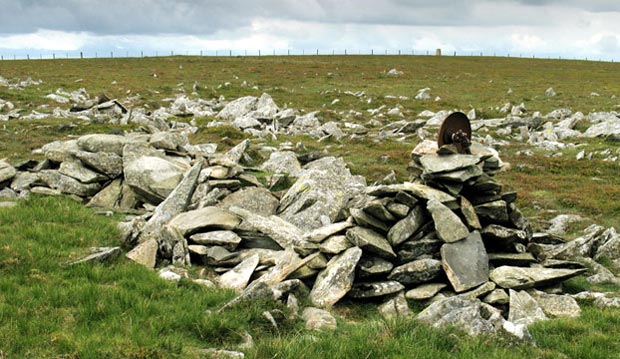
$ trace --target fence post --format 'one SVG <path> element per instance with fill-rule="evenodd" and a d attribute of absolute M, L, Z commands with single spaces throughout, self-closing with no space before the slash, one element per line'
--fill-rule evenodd
<path fill-rule="evenodd" d="M 229 55 L 231 58 L 232 54 L 232 50 L 229 50 Z"/>
<path fill-rule="evenodd" d="M 53 53 L 53 59 L 56 59 L 55 53 Z"/>
<path fill-rule="evenodd" d="M 259 58 L 261 55 L 261 51 L 259 48 L 258 53 Z"/>
<path fill-rule="evenodd" d="M 374 49 L 371 49 L 371 55 L 374 55 Z"/>
<path fill-rule="evenodd" d="M 287 55 L 290 55 L 290 49 L 287 49 Z"/>
<path fill-rule="evenodd" d="M 83 52 L 80 52 L 80 59 L 83 59 Z"/>
<path fill-rule="evenodd" d="M 319 55 L 319 49 L 317 49 L 316 54 L 317 55 Z"/>
<path fill-rule="evenodd" d="M 110 53 L 110 57 L 113 58 L 114 58 L 114 55 L 112 51 Z"/>
<path fill-rule="evenodd" d="M 172 51 L 171 50 L 170 56 L 174 56 L 174 52 Z"/>

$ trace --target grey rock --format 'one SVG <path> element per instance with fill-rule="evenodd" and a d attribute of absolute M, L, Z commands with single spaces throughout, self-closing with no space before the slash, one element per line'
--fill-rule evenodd
<path fill-rule="evenodd" d="M 384 296 L 397 293 L 401 291 L 405 288 L 402 284 L 396 281 L 384 281 L 380 282 L 367 282 L 355 283 L 351 289 L 346 295 L 353 298 L 372 298 Z"/>
<path fill-rule="evenodd" d="M 216 164 L 228 167 L 233 167 L 237 166 L 249 147 L 250 143 L 249 139 L 246 139 L 238 144 L 234 147 L 225 153 L 220 155 L 214 155 L 210 162 L 212 164 Z"/>
<path fill-rule="evenodd" d="M 351 242 L 347 239 L 345 235 L 338 235 L 329 237 L 320 244 L 319 249 L 322 253 L 331 254 L 338 254 L 344 251 L 353 246 Z"/>
<path fill-rule="evenodd" d="M 256 108 L 258 100 L 255 96 L 245 96 L 237 99 L 229 103 L 218 113 L 217 117 L 228 120 L 233 120 L 238 117 L 244 116 Z"/>
<path fill-rule="evenodd" d="M 205 207 L 200 209 L 181 213 L 176 216 L 168 223 L 170 227 L 177 229 L 184 236 L 190 235 L 208 229 L 222 229 L 231 230 L 237 227 L 240 222 L 240 218 L 229 212 L 220 208 L 214 207 Z"/>
<path fill-rule="evenodd" d="M 174 189 L 182 179 L 186 169 L 176 164 L 159 157 L 144 156 L 132 161 L 124 163 L 124 176 L 127 183 L 136 193 L 152 204 L 158 204 L 164 200 Z"/>
<path fill-rule="evenodd" d="M 325 239 L 341 232 L 353 226 L 353 222 L 350 218 L 345 221 L 329 224 L 313 230 L 304 234 L 304 239 L 310 242 L 317 243 L 321 243 Z"/>
<path fill-rule="evenodd" d="M 34 194 L 50 196 L 59 196 L 63 193 L 59 190 L 41 186 L 34 186 L 36 187 L 32 187 L 30 192 Z"/>
<path fill-rule="evenodd" d="M 272 120 L 280 110 L 270 95 L 264 92 L 258 99 L 255 106 L 255 110 L 249 113 L 248 116 L 261 120 Z"/>
<path fill-rule="evenodd" d="M 155 239 L 151 239 L 146 241 L 139 244 L 126 254 L 127 258 L 137 263 L 145 266 L 149 268 L 154 268 L 157 260 L 158 244 Z"/>
<path fill-rule="evenodd" d="M 361 191 L 365 183 L 360 183 L 357 177 L 352 176 L 343 159 L 331 157 L 326 157 L 312 162 L 305 166 L 303 172 L 295 183 L 281 199 L 279 211 L 281 217 L 304 230 L 310 230 L 318 228 L 326 224 L 325 222 L 333 223 L 348 201 Z"/>
<path fill-rule="evenodd" d="M 241 130 L 250 129 L 257 129 L 261 127 L 261 122 L 254 118 L 249 116 L 242 116 L 234 119 L 231 124 L 234 127 Z"/>
<path fill-rule="evenodd" d="M 95 207 L 112 209 L 118 207 L 119 201 L 122 195 L 122 181 L 119 179 L 113 181 L 105 187 L 94 196 L 91 199 L 87 204 L 88 207 Z"/>
<path fill-rule="evenodd" d="M 496 332 L 496 327 L 491 319 L 491 315 L 479 300 L 473 300 L 456 296 L 443 299 L 433 303 L 416 316 L 416 320 L 430 325 L 436 328 L 456 327 L 473 336 L 483 334 L 491 334 Z"/>
<path fill-rule="evenodd" d="M 406 299 L 402 291 L 400 293 L 381 304 L 378 308 L 379 313 L 387 320 L 390 320 L 401 317 L 408 317 L 411 313 Z"/>
<path fill-rule="evenodd" d="M 522 253 L 489 253 L 489 262 L 496 267 L 503 265 L 511 265 L 516 266 L 527 267 L 531 264 L 537 262 L 537 261 L 532 254 L 528 252 Z"/>
<path fill-rule="evenodd" d="M 428 154 L 420 157 L 419 160 L 423 167 L 426 173 L 431 173 L 450 172 L 467 168 L 477 164 L 481 161 L 480 157 L 472 155 L 461 154 L 443 155 Z"/>
<path fill-rule="evenodd" d="M 584 218 L 578 215 L 566 214 L 561 214 L 549 220 L 550 227 L 547 230 L 548 233 L 555 235 L 561 235 L 566 233 L 570 224 L 584 220 Z"/>
<path fill-rule="evenodd" d="M 76 261 L 71 262 L 71 266 L 72 265 L 83 263 L 101 263 L 112 260 L 118 257 L 121 253 L 120 247 L 92 247 L 91 250 L 92 254 L 85 257 Z"/>
<path fill-rule="evenodd" d="M 596 249 L 596 252 L 593 258 L 597 261 L 600 261 L 604 259 L 611 260 L 616 260 L 620 258 L 620 236 L 616 231 L 614 227 L 610 227 L 603 232 L 599 237 L 601 237 L 600 241 L 601 245 Z"/>
<path fill-rule="evenodd" d="M 490 224 L 482 229 L 480 233 L 486 244 L 492 247 L 507 247 L 512 244 L 515 243 L 527 244 L 527 234 L 525 231 L 506 227 L 495 224 Z"/>
<path fill-rule="evenodd" d="M 481 221 L 487 223 L 505 223 L 509 221 L 509 217 L 507 209 L 507 205 L 505 201 L 501 200 L 496 200 L 498 201 L 494 201 L 478 205 L 474 207 L 477 214 Z"/>
<path fill-rule="evenodd" d="M 442 290 L 448 286 L 443 283 L 426 283 L 428 284 L 423 284 L 416 287 L 410 290 L 405 293 L 405 297 L 408 299 L 417 300 L 427 300 L 433 297 Z"/>
<path fill-rule="evenodd" d="M 189 143 L 188 140 L 187 135 L 179 132 L 167 131 L 163 131 L 161 132 L 157 132 L 152 134 L 149 140 L 150 145 L 156 148 L 165 150 L 176 151 L 182 148 Z"/>
<path fill-rule="evenodd" d="M 388 203 L 386 207 L 396 218 L 401 219 L 405 218 L 409 212 L 410 211 L 410 207 L 404 204 L 393 202 L 389 203 Z"/>
<path fill-rule="evenodd" d="M 565 295 L 549 294 L 535 289 L 528 293 L 536 300 L 546 315 L 552 318 L 561 317 L 568 317 L 575 318 L 581 316 L 581 309 L 576 300 L 569 295 Z"/>
<path fill-rule="evenodd" d="M 302 259 L 294 252 L 289 250 L 285 250 L 276 261 L 276 265 L 270 269 L 270 270 L 255 281 L 256 282 L 263 282 L 272 285 L 280 283 L 296 271 L 305 266 L 310 262 L 316 259 L 321 254 L 317 252 Z"/>
<path fill-rule="evenodd" d="M 145 224 L 138 240 L 143 241 L 154 239 L 158 241 L 164 250 L 166 257 L 168 257 L 175 243 L 163 243 L 161 234 L 164 225 L 168 224 L 174 218 L 186 210 L 193 195 L 201 168 L 201 163 L 199 162 L 190 169 L 182 180 L 164 201 L 160 203 L 154 211 L 153 214 Z M 181 230 L 181 236 L 187 234 Z"/>
<path fill-rule="evenodd" d="M 17 170 L 7 162 L 4 160 L 0 160 L 0 183 L 13 179 L 17 173 Z"/>
<path fill-rule="evenodd" d="M 40 182 L 40 178 L 38 173 L 25 172 L 17 172 L 11 183 L 10 188 L 17 192 L 26 191 L 33 187 Z"/>
<path fill-rule="evenodd" d="M 463 216 L 468 226 L 473 229 L 481 229 L 482 227 L 480 223 L 479 219 L 476 213 L 475 209 L 469 200 L 462 196 L 460 199 L 460 209 Z"/>
<path fill-rule="evenodd" d="M 47 144 L 42 147 L 42 150 L 46 158 L 52 161 L 57 162 L 62 162 L 71 156 L 75 153 L 80 150 L 76 140 L 70 140 L 68 141 L 55 141 Z"/>
<path fill-rule="evenodd" d="M 419 258 L 419 257 L 431 255 L 431 256 L 439 252 L 441 247 L 445 242 L 439 239 L 433 238 L 423 238 L 423 239 L 408 241 L 404 243 L 399 247 L 400 249 L 397 254 L 399 262 L 405 263 Z"/>
<path fill-rule="evenodd" d="M 245 354 L 243 352 L 226 350 L 225 349 L 209 348 L 200 350 L 200 353 L 205 355 L 205 357 L 216 359 L 241 359 L 245 358 Z"/>
<path fill-rule="evenodd" d="M 384 198 L 383 200 L 376 199 L 369 202 L 364 206 L 363 210 L 370 215 L 384 222 L 392 223 L 396 220 L 393 215 L 389 212 L 384 204 L 386 202 Z"/>
<path fill-rule="evenodd" d="M 259 262 L 259 255 L 255 255 L 244 260 L 232 269 L 221 276 L 220 275 L 219 282 L 221 287 L 234 290 L 240 292 L 247 286 L 253 273 Z"/>
<path fill-rule="evenodd" d="M 306 134 L 316 129 L 321 126 L 320 120 L 316 117 L 319 111 L 315 111 L 306 114 L 302 116 L 298 116 L 294 119 L 289 127 L 289 131 L 293 134 Z"/>
<path fill-rule="evenodd" d="M 427 220 L 428 219 L 424 212 L 423 206 L 415 206 L 405 218 L 400 220 L 393 226 L 389 230 L 386 237 L 392 246 L 397 246 L 405 241 L 420 229 Z"/>
<path fill-rule="evenodd" d="M 114 153 L 118 155 L 123 155 L 123 147 L 131 140 L 124 136 L 104 134 L 93 134 L 91 135 L 86 135 L 79 138 L 78 137 L 77 144 L 81 150 L 92 152 L 105 152 Z"/>
<path fill-rule="evenodd" d="M 382 197 L 395 195 L 399 192 L 404 192 L 412 195 L 418 198 L 429 200 L 433 199 L 442 203 L 450 208 L 457 208 L 458 206 L 456 198 L 446 193 L 425 185 L 417 183 L 406 182 L 404 183 L 391 185 L 371 186 L 366 188 L 366 192 L 368 195 Z"/>
<path fill-rule="evenodd" d="M 334 316 L 327 311 L 326 310 L 312 307 L 306 307 L 302 313 L 301 317 L 306 323 L 306 329 L 311 330 L 335 330 L 337 327 L 337 322 Z"/>
<path fill-rule="evenodd" d="M 276 174 L 287 174 L 293 176 L 298 176 L 301 171 L 301 166 L 294 152 L 290 151 L 277 151 L 271 153 L 269 159 L 260 166 L 260 169 L 264 171 Z"/>
<path fill-rule="evenodd" d="M 103 152 L 94 153 L 83 151 L 75 151 L 75 157 L 88 166 L 106 175 L 111 178 L 115 178 L 119 176 L 123 173 L 123 161 L 122 157 L 115 153 Z"/>
<path fill-rule="evenodd" d="M 365 255 L 359 260 L 356 276 L 360 279 L 372 278 L 384 276 L 388 275 L 394 267 L 392 263 L 382 258 L 374 256 L 367 256 Z"/>
<path fill-rule="evenodd" d="M 534 287 L 554 284 L 584 273 L 586 269 L 564 269 L 542 268 L 529 268 L 509 266 L 501 266 L 491 271 L 489 275 L 490 279 L 502 288 L 519 290 Z"/>
<path fill-rule="evenodd" d="M 490 293 L 491 292 L 496 289 L 496 284 L 492 282 L 488 281 L 475 288 L 465 292 L 458 294 L 460 296 L 465 298 L 472 299 L 478 298 Z"/>
<path fill-rule="evenodd" d="M 388 280 L 394 280 L 406 285 L 410 285 L 423 283 L 431 281 L 439 277 L 443 271 L 442 272 L 441 262 L 434 259 L 419 259 L 394 268 L 388 276 Z"/>
<path fill-rule="evenodd" d="M 350 211 L 351 216 L 357 224 L 364 227 L 368 227 L 378 231 L 384 233 L 388 232 L 389 228 L 389 224 L 375 217 L 360 209 L 352 208 L 348 211 Z"/>
<path fill-rule="evenodd" d="M 39 178 L 52 189 L 56 189 L 65 194 L 73 194 L 82 197 L 88 197 L 94 195 L 101 189 L 101 185 L 97 183 L 85 184 L 71 177 L 62 174 L 55 170 L 44 170 L 39 173 Z"/>
<path fill-rule="evenodd" d="M 504 289 L 499 289 L 499 288 L 492 291 L 485 296 L 482 300 L 486 303 L 493 305 L 501 305 L 508 304 L 510 300 L 509 296 Z"/>
<path fill-rule="evenodd" d="M 280 245 L 282 248 L 292 250 L 304 255 L 306 255 L 318 248 L 319 246 L 304 239 L 302 230 L 291 223 L 279 217 L 274 215 L 267 217 L 256 214 L 238 207 L 231 207 L 230 211 L 240 217 L 244 220 L 244 224 L 255 230 L 267 235 Z"/>
<path fill-rule="evenodd" d="M 107 176 L 104 175 L 92 170 L 85 167 L 80 160 L 70 157 L 60 164 L 59 172 L 67 176 L 74 178 L 83 183 L 92 183 L 99 182 L 107 180 Z"/>
<path fill-rule="evenodd" d="M 339 126 L 336 122 L 331 121 L 322 125 L 317 129 L 322 132 L 326 134 L 324 135 L 330 136 L 338 140 L 339 140 L 346 135 L 342 132 L 342 131 Z"/>
<path fill-rule="evenodd" d="M 341 254 L 332 258 L 325 269 L 320 272 L 310 293 L 309 298 L 313 305 L 321 307 L 329 307 L 333 305 L 343 297 L 344 297 L 351 288 L 353 283 L 355 268 L 362 255 L 362 250 L 357 247 L 352 247 Z"/>
<path fill-rule="evenodd" d="M 196 244 L 205 245 L 211 245 L 222 246 L 229 250 L 235 250 L 241 241 L 241 237 L 234 232 L 229 230 L 217 230 L 213 231 L 201 233 L 197 233 L 190 236 L 190 241 Z"/>
<path fill-rule="evenodd" d="M 539 305 L 526 291 L 518 291 L 510 289 L 509 291 L 510 299 L 510 304 L 508 320 L 516 324 L 523 324 L 527 326 L 535 322 L 548 319 Z"/>
<path fill-rule="evenodd" d="M 275 214 L 279 203 L 278 199 L 272 195 L 270 191 L 264 188 L 252 187 L 247 187 L 233 193 L 223 199 L 223 200 L 216 206 L 227 210 L 234 206 L 247 210 L 262 216 L 269 216 Z"/>
<path fill-rule="evenodd" d="M 368 252 L 373 253 L 383 258 L 390 259 L 396 258 L 396 255 L 386 238 L 371 229 L 360 227 L 354 227 L 347 230 L 346 236 L 354 245 L 359 247 Z"/>
<path fill-rule="evenodd" d="M 465 240 L 457 242 L 444 244 L 441 248 L 442 265 L 454 290 L 458 293 L 470 289 L 487 281 L 489 277 L 488 256 L 485 248 L 479 233 L 475 231 L 468 235 Z"/>
<path fill-rule="evenodd" d="M 447 207 L 437 200 L 429 200 L 427 204 L 427 210 L 431 213 L 436 230 L 439 237 L 441 239 L 448 243 L 459 241 L 467 237 L 469 234 L 467 227 L 463 224 L 459 217 Z"/>

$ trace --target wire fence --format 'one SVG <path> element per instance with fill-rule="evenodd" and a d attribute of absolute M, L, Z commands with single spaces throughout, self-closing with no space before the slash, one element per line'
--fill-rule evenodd
<path fill-rule="evenodd" d="M 543 59 L 572 60 L 578 60 L 608 62 L 615 62 L 613 58 L 603 58 L 575 57 L 545 54 L 525 53 L 507 53 L 476 51 L 461 51 L 443 52 L 439 49 L 431 50 L 410 49 L 406 50 L 398 49 L 298 49 L 245 50 L 222 49 L 218 50 L 180 51 L 159 51 L 155 50 L 147 51 L 107 51 L 103 52 L 97 51 L 74 51 L 39 53 L 22 52 L 18 53 L 0 53 L 0 61 L 9 60 L 45 60 L 62 59 L 133 58 L 160 57 L 185 56 L 216 57 L 246 57 L 269 56 L 310 56 L 349 55 L 418 56 L 456 56 L 479 57 L 509 57 Z"/>

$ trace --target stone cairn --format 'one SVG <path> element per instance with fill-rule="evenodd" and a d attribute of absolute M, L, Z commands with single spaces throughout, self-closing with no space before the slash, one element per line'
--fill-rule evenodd
<path fill-rule="evenodd" d="M 259 169 L 241 166 L 250 143 L 247 139 L 226 153 L 215 153 L 215 145 L 189 145 L 186 136 L 177 132 L 158 132 L 153 134 L 111 135 L 87 135 L 75 140 L 51 143 L 42 149 L 47 159 L 40 163 L 29 162 L 13 167 L 2 161 L 2 194 L 15 193 L 71 194 L 87 200 L 90 206 L 140 212 L 120 224 L 130 259 L 152 268 L 173 266 L 172 272 L 182 273 L 181 265 L 198 265 L 207 268 L 208 277 L 220 286 L 237 291 L 240 295 L 222 308 L 259 297 L 284 300 L 295 310 L 298 296 L 307 296 L 311 305 L 324 309 L 344 300 L 374 302 L 385 317 L 409 316 L 409 302 L 420 302 L 429 305 L 417 318 L 436 326 L 459 325 L 472 334 L 503 330 L 527 339 L 526 325 L 547 315 L 578 315 L 579 308 L 572 297 L 538 291 L 531 288 L 549 288 L 586 270 L 573 261 L 539 260 L 527 250 L 532 243 L 553 245 L 554 237 L 532 233 L 529 223 L 515 205 L 516 192 L 502 192 L 502 186 L 492 177 L 503 165 L 495 150 L 474 144 L 470 154 L 456 154 L 447 147 L 429 149 L 426 142 L 413 151 L 411 169 L 415 173 L 412 182 L 370 186 L 360 176 L 353 176 L 342 159 L 331 157 L 315 159 L 302 166 L 293 151 L 275 151 Z M 296 179 L 287 191 L 275 191 L 285 178 Z M 317 308 L 305 310 L 302 317 L 313 316 Z M 257 179 L 267 174 L 267 186 Z"/>

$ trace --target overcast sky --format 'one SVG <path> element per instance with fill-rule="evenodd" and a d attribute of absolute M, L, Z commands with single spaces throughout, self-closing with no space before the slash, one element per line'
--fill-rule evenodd
<path fill-rule="evenodd" d="M 300 52 L 342 53 L 346 48 L 349 53 L 368 52 L 372 49 L 377 53 L 415 52 L 422 53 L 440 48 L 446 53 L 496 55 L 585 58 L 620 61 L 620 1 L 616 0 L 472 0 L 468 1 L 436 0 L 176 0 L 0 0 L 0 53 L 5 57 L 30 55 L 34 57 L 69 54 L 74 57 L 81 51 L 87 56 L 108 56 L 113 51 L 115 56 L 164 54 L 173 51 L 178 54 L 219 53 L 256 53 L 259 49 L 263 54 Z"/>

